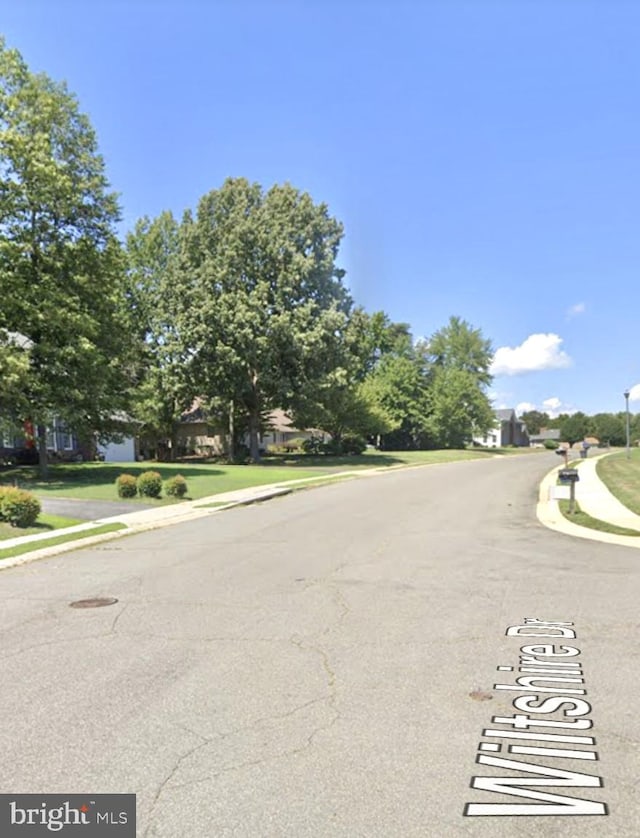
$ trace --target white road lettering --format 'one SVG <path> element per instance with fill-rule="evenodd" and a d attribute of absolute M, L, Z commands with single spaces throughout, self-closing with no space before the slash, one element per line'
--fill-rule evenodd
<path fill-rule="evenodd" d="M 532 673 L 515 678 L 513 684 L 495 684 L 493 689 L 528 694 L 516 696 L 512 702 L 513 709 L 523 711 L 512 716 L 494 716 L 491 721 L 497 727 L 485 728 L 481 736 L 498 741 L 479 743 L 476 764 L 495 769 L 506 769 L 518 773 L 511 776 L 473 776 L 470 784 L 472 789 L 498 795 L 525 798 L 529 802 L 519 803 L 494 800 L 467 803 L 463 811 L 466 817 L 491 816 L 608 815 L 608 807 L 604 802 L 539 790 L 539 788 L 602 788 L 602 778 L 593 774 L 562 767 L 562 760 L 598 762 L 598 753 L 592 749 L 596 742 L 595 737 L 572 734 L 573 730 L 590 730 L 594 724 L 591 719 L 581 718 L 592 712 L 591 704 L 576 695 L 586 695 L 586 689 L 565 685 L 585 683 L 581 662 L 565 658 L 577 658 L 581 653 L 578 647 L 538 643 L 520 647 L 520 673 Z M 506 637 L 578 638 L 572 622 L 525 618 L 521 625 L 507 627 Z M 497 756 L 499 752 L 545 760 L 545 765 Z M 514 672 L 514 667 L 501 665 L 496 668 L 501 672 Z M 551 768 L 546 764 L 550 759 L 560 761 L 560 767 Z"/>

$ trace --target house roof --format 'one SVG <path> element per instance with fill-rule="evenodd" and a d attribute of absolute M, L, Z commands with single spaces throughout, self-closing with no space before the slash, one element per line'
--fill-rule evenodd
<path fill-rule="evenodd" d="M 538 440 L 543 440 L 547 439 L 552 440 L 559 440 L 561 436 L 560 429 L 544 429 L 536 433 L 530 433 L 531 439 Z"/>
<path fill-rule="evenodd" d="M 499 409 L 494 412 L 498 420 L 503 421 L 510 421 L 513 416 L 515 416 L 515 412 L 514 409 L 506 408 L 508 409 Z"/>
<path fill-rule="evenodd" d="M 183 423 L 198 423 L 207 422 L 208 420 L 207 414 L 203 406 L 201 398 L 195 398 L 190 408 L 180 415 L 180 421 Z"/>
<path fill-rule="evenodd" d="M 272 411 L 269 415 L 267 421 L 268 426 L 272 431 L 279 432 L 289 432 L 297 430 L 293 425 L 291 418 L 286 414 L 284 410 L 278 408 Z"/>

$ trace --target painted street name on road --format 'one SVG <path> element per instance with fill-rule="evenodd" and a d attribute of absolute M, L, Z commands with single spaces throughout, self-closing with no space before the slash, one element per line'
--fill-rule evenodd
<path fill-rule="evenodd" d="M 516 693 L 511 706 L 518 712 L 512 716 L 492 716 L 492 727 L 483 729 L 482 737 L 492 741 L 480 741 L 476 764 L 507 772 L 499 775 L 473 776 L 469 787 L 475 790 L 524 799 L 528 802 L 468 802 L 463 810 L 466 817 L 491 816 L 608 815 L 606 803 L 574 796 L 535 789 L 558 789 L 602 788 L 603 780 L 588 770 L 598 759 L 595 738 L 582 732 L 592 729 L 591 706 L 587 701 L 579 648 L 564 642 L 577 640 L 573 622 L 525 618 L 522 624 L 507 627 L 506 636 L 528 641 L 520 647 L 518 667 L 498 665 L 497 670 L 502 673 L 518 671 L 513 684 L 497 683 L 493 689 L 505 693 Z M 550 766 L 546 762 L 572 760 L 571 769 Z M 543 732 L 531 732 L 531 728 L 540 728 Z M 501 676 L 507 680 L 515 676 Z"/>

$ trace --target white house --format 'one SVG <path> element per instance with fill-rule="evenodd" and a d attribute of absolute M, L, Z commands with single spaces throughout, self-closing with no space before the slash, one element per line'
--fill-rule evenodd
<path fill-rule="evenodd" d="M 473 436 L 473 442 L 477 445 L 496 448 L 514 445 L 520 447 L 529 446 L 529 438 L 525 422 L 517 417 L 514 409 L 500 409 L 495 411 L 496 420 L 494 427 L 490 429 L 488 433 L 482 436 Z"/>

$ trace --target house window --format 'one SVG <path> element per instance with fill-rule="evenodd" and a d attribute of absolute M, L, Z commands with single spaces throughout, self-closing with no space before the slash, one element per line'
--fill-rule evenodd
<path fill-rule="evenodd" d="M 56 443 L 55 432 L 54 428 L 46 427 L 46 443 L 47 449 L 52 450 L 57 450 Z"/>
<path fill-rule="evenodd" d="M 60 425 L 58 427 L 58 446 L 59 450 L 72 450 L 74 446 L 73 445 L 73 438 L 66 428 Z"/>

